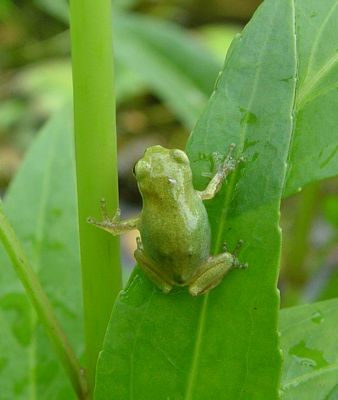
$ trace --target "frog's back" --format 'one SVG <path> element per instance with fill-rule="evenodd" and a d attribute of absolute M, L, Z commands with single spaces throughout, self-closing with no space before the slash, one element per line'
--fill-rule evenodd
<path fill-rule="evenodd" d="M 190 278 L 198 266 L 209 257 L 210 245 L 210 231 L 208 217 L 203 203 L 199 196 L 195 193 L 188 201 L 185 197 L 172 201 L 164 199 L 151 207 L 143 207 L 140 228 L 140 232 L 145 254 L 149 257 L 172 279 L 183 284 Z"/>

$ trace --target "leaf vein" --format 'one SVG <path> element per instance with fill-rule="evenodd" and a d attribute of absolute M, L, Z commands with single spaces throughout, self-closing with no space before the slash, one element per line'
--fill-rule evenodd
<path fill-rule="evenodd" d="M 197 370 L 199 359 L 200 351 L 205 323 L 207 306 L 208 304 L 209 294 L 206 294 L 203 299 L 202 309 L 198 323 L 198 326 L 196 338 L 192 364 L 189 375 L 188 376 L 188 380 L 187 391 L 185 396 L 185 400 L 193 400 L 193 394 L 194 386 Z"/>
<path fill-rule="evenodd" d="M 297 107 L 298 109 L 302 108 L 303 105 L 306 99 L 306 98 L 311 92 L 320 82 L 336 65 L 338 61 L 338 56 L 336 53 L 335 55 L 331 57 L 313 77 L 309 80 L 307 84 L 304 84 L 302 88 L 299 91 L 299 93 L 297 101 Z"/>
<path fill-rule="evenodd" d="M 319 44 L 325 29 L 327 25 L 330 20 L 338 5 L 338 4 L 336 1 L 330 9 L 322 24 L 320 25 L 320 29 L 318 30 L 318 34 L 312 45 L 309 58 L 307 71 L 305 79 L 306 81 L 306 78 L 313 70 L 314 57 L 317 49 L 318 49 Z"/>
<path fill-rule="evenodd" d="M 338 371 L 338 363 L 335 363 L 330 366 L 305 374 L 293 379 L 287 383 L 283 385 L 282 386 L 282 390 L 287 390 L 291 388 L 307 382 L 308 381 L 316 378 L 317 377 L 327 373 L 330 372 Z"/>

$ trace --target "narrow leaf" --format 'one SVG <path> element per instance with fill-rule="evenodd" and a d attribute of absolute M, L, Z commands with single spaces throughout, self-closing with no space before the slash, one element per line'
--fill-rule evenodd
<path fill-rule="evenodd" d="M 71 114 L 63 109 L 48 123 L 31 148 L 5 199 L 6 214 L 12 223 L 41 282 L 51 301 L 52 305 L 78 355 L 82 347 L 81 294 L 75 196 L 75 189 Z M 2 248 L 0 248 L 0 321 L 1 327 L 0 350 L 0 375 L 1 399 L 33 399 L 37 398 L 60 399 L 70 399 L 74 397 L 71 387 L 47 337 L 34 312 Z"/>
<path fill-rule="evenodd" d="M 215 57 L 196 41 L 189 34 L 173 24 L 162 21 L 157 21 L 153 18 L 141 16 L 118 14 L 115 20 L 115 28 L 116 40 L 114 44 L 117 61 L 131 70 L 145 82 L 153 92 L 163 99 L 185 125 L 191 128 L 195 123 L 205 106 L 212 89 L 220 67 Z"/>
<path fill-rule="evenodd" d="M 338 35 L 338 2 L 334 0 L 295 0 L 297 53 L 298 57 L 298 69 L 297 74 L 298 78 L 296 102 L 294 112 L 295 116 L 294 139 L 290 150 L 288 174 L 285 190 L 285 195 L 289 195 L 299 190 L 306 184 L 326 178 L 338 175 L 338 137 L 337 133 L 338 119 L 338 55 L 337 51 Z"/>
<path fill-rule="evenodd" d="M 281 344 L 284 356 L 284 363 L 282 381 L 282 400 L 335 400 L 338 395 L 338 350 L 337 343 L 338 337 L 337 333 L 338 319 L 338 299 L 326 301 L 282 310 L 280 314 Z"/>

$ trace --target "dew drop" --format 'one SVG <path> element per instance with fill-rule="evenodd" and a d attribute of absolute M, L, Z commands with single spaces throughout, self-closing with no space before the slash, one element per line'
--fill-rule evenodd
<path fill-rule="evenodd" d="M 317 311 L 313 313 L 311 317 L 311 321 L 317 324 L 319 324 L 324 321 L 324 319 L 323 314 L 319 311 Z"/>

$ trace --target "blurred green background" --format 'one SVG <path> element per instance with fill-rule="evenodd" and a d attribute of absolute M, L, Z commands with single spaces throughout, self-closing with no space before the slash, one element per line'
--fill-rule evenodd
<path fill-rule="evenodd" d="M 114 16 L 114 47 L 116 64 L 117 121 L 119 156 L 120 199 L 123 215 L 134 214 L 140 207 L 140 199 L 132 173 L 132 167 L 147 146 L 157 144 L 172 147 L 184 148 L 188 135 L 210 96 L 232 38 L 240 32 L 259 4 L 260 0 L 210 0 L 206 3 L 201 0 L 113 0 Z M 67 1 L 63 0 L 0 0 L 0 189 L 3 194 L 15 174 L 26 151 L 45 122 L 57 110 L 71 99 L 72 89 L 68 11 Z M 283 306 L 297 304 L 338 296 L 338 209 L 337 180 L 331 180 L 307 187 L 297 195 L 284 200 L 282 207 L 283 246 L 282 267 L 279 285 Z M 132 255 L 136 233 L 123 237 L 124 261 L 127 276 L 133 264 Z"/>

